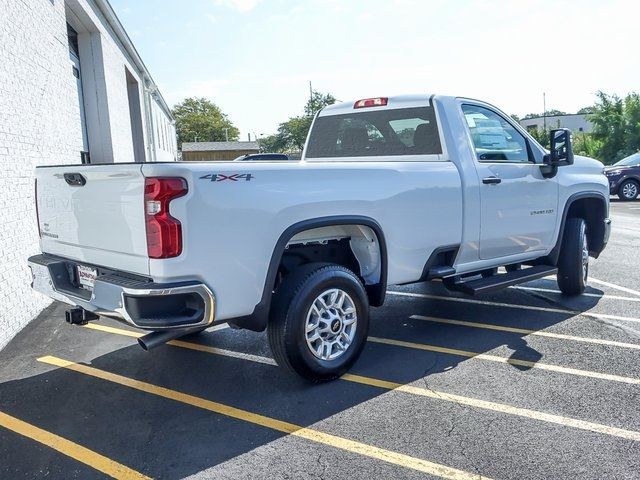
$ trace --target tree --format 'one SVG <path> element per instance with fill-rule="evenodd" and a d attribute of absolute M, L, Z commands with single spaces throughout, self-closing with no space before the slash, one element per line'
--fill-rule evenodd
<path fill-rule="evenodd" d="M 624 101 L 625 132 L 624 133 L 625 139 L 624 156 L 629 155 L 640 150 L 640 94 L 636 93 L 632 93 L 627 95 Z"/>
<path fill-rule="evenodd" d="M 550 109 L 552 110 L 547 110 L 546 113 L 541 114 L 537 113 L 531 113 L 527 114 L 523 117 L 524 119 L 537 118 L 545 116 L 549 117 L 550 116 L 555 116 L 564 115 L 568 114 L 566 112 L 555 109 Z"/>
<path fill-rule="evenodd" d="M 601 142 L 593 138 L 591 134 L 583 132 L 578 132 L 572 135 L 573 150 L 575 154 L 595 158 L 599 157 L 599 151 L 601 147 Z"/>
<path fill-rule="evenodd" d="M 528 133 L 532 136 L 545 148 L 549 148 L 550 143 L 549 132 L 548 130 L 540 129 L 536 128 L 528 129 Z"/>
<path fill-rule="evenodd" d="M 593 107 L 593 113 L 588 115 L 588 119 L 593 123 L 592 138 L 600 143 L 597 154 L 598 158 L 602 160 L 606 163 L 610 163 L 624 156 L 625 142 L 625 132 L 624 103 L 622 99 L 616 95 L 609 95 L 601 91 L 596 94 L 598 99 L 597 103 Z"/>
<path fill-rule="evenodd" d="M 594 124 L 591 134 L 578 134 L 575 138 L 575 152 L 597 158 L 608 165 L 622 158 L 640 150 L 640 93 L 631 93 L 622 98 L 614 94 L 610 94 L 600 91 L 596 94 L 597 100 L 593 106 L 581 108 L 579 113 L 586 114 L 588 120 Z"/>
<path fill-rule="evenodd" d="M 239 131 L 222 111 L 212 102 L 205 98 L 195 98 L 191 97 L 184 100 L 173 107 L 172 113 L 176 121 L 176 127 L 178 138 L 178 143 L 181 148 L 182 142 L 207 141 L 223 141 L 227 140 L 231 141 L 238 140 L 239 136 Z"/>
<path fill-rule="evenodd" d="M 336 99 L 330 94 L 323 94 L 314 90 L 311 96 L 304 108 L 304 115 L 293 117 L 279 125 L 277 133 L 263 138 L 259 140 L 262 151 L 277 152 L 300 151 L 304 148 L 307 135 L 315 114 L 324 107 L 335 103 Z"/>
<path fill-rule="evenodd" d="M 326 106 L 334 104 L 337 100 L 330 94 L 323 94 L 317 91 L 313 91 L 311 97 L 307 102 L 304 109 L 305 115 L 309 116 L 313 116 L 320 110 Z"/>

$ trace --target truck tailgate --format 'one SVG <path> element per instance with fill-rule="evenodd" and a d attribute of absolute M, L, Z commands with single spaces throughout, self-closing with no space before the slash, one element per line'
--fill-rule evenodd
<path fill-rule="evenodd" d="M 110 164 L 106 165 L 42 167 L 36 169 L 38 214 L 41 239 L 41 248 L 43 252 L 70 258 L 89 264 L 98 265 L 145 275 L 149 274 L 144 213 L 144 178 L 139 164 Z"/>

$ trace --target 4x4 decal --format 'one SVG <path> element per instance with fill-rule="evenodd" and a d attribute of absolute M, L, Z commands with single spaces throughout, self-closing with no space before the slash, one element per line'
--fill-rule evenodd
<path fill-rule="evenodd" d="M 254 178 L 252 174 L 237 174 L 239 173 L 231 174 L 221 174 L 207 174 L 198 178 L 203 179 L 210 180 L 211 182 L 232 181 L 237 181 L 242 180 L 249 181 Z"/>

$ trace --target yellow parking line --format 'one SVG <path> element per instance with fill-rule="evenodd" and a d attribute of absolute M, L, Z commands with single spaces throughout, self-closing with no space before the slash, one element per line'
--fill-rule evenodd
<path fill-rule="evenodd" d="M 232 418 L 250 423 L 315 442 L 399 466 L 444 478 L 460 480 L 473 479 L 487 479 L 485 477 L 392 451 L 307 428 L 192 395 L 109 372 L 96 368 L 51 356 L 46 356 L 38 359 L 38 361 L 80 373 L 161 397 L 206 410 Z"/>
<path fill-rule="evenodd" d="M 260 363 L 265 363 L 271 365 L 276 365 L 275 361 L 266 357 L 257 356 L 255 355 L 232 351 L 181 340 L 173 340 L 166 343 L 171 345 L 190 349 L 213 354 L 225 355 Z M 144 333 L 137 332 L 130 330 L 126 330 L 93 323 L 89 323 L 83 326 L 94 330 L 137 338 L 142 337 Z"/>
<path fill-rule="evenodd" d="M 448 393 L 444 392 L 387 381 L 374 378 L 351 374 L 345 374 L 340 378 L 344 380 L 390 390 L 395 390 L 410 394 L 432 398 L 499 412 L 547 422 L 627 439 L 636 441 L 640 441 L 640 432 L 622 429 L 605 425 L 537 411 Z M 264 356 L 250 355 L 234 351 L 209 347 L 203 349 L 201 345 L 190 342 L 182 341 L 170 343 L 171 345 L 239 359 L 274 366 L 278 366 L 273 359 Z M 104 332 L 129 336 L 140 336 L 136 332 L 94 324 L 88 324 L 87 327 Z"/>
<path fill-rule="evenodd" d="M 465 298 L 408 292 L 392 291 L 385 292 L 391 295 L 430 299 L 471 304 L 527 310 L 566 314 L 573 316 L 584 316 L 597 319 L 620 320 L 640 323 L 640 318 L 589 312 L 585 312 L 559 308 L 531 306 L 532 305 L 524 305 Z"/>
<path fill-rule="evenodd" d="M 150 478 L 130 468 L 78 444 L 28 423 L 0 411 L 0 426 L 40 443 L 80 462 L 113 478 L 120 479 L 148 479 Z"/>
<path fill-rule="evenodd" d="M 528 329 L 473 322 L 472 322 L 419 315 L 413 315 L 409 318 L 437 323 L 448 324 L 483 329 L 538 336 L 596 344 L 640 350 L 640 345 L 609 340 L 584 337 Z"/>
<path fill-rule="evenodd" d="M 636 385 L 640 385 L 640 379 L 584 370 L 577 369 L 542 363 L 502 357 L 494 355 L 431 345 L 377 337 L 369 337 L 368 340 L 372 342 L 427 351 L 490 361 L 556 372 L 561 373 L 612 381 Z"/>

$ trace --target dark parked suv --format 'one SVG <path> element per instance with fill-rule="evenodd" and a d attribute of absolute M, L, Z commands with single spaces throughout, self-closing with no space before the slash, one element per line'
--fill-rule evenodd
<path fill-rule="evenodd" d="M 609 180 L 610 192 L 613 195 L 618 195 L 621 200 L 628 201 L 635 200 L 640 193 L 640 151 L 627 157 L 619 161 L 613 165 L 605 168 L 605 173 Z"/>

